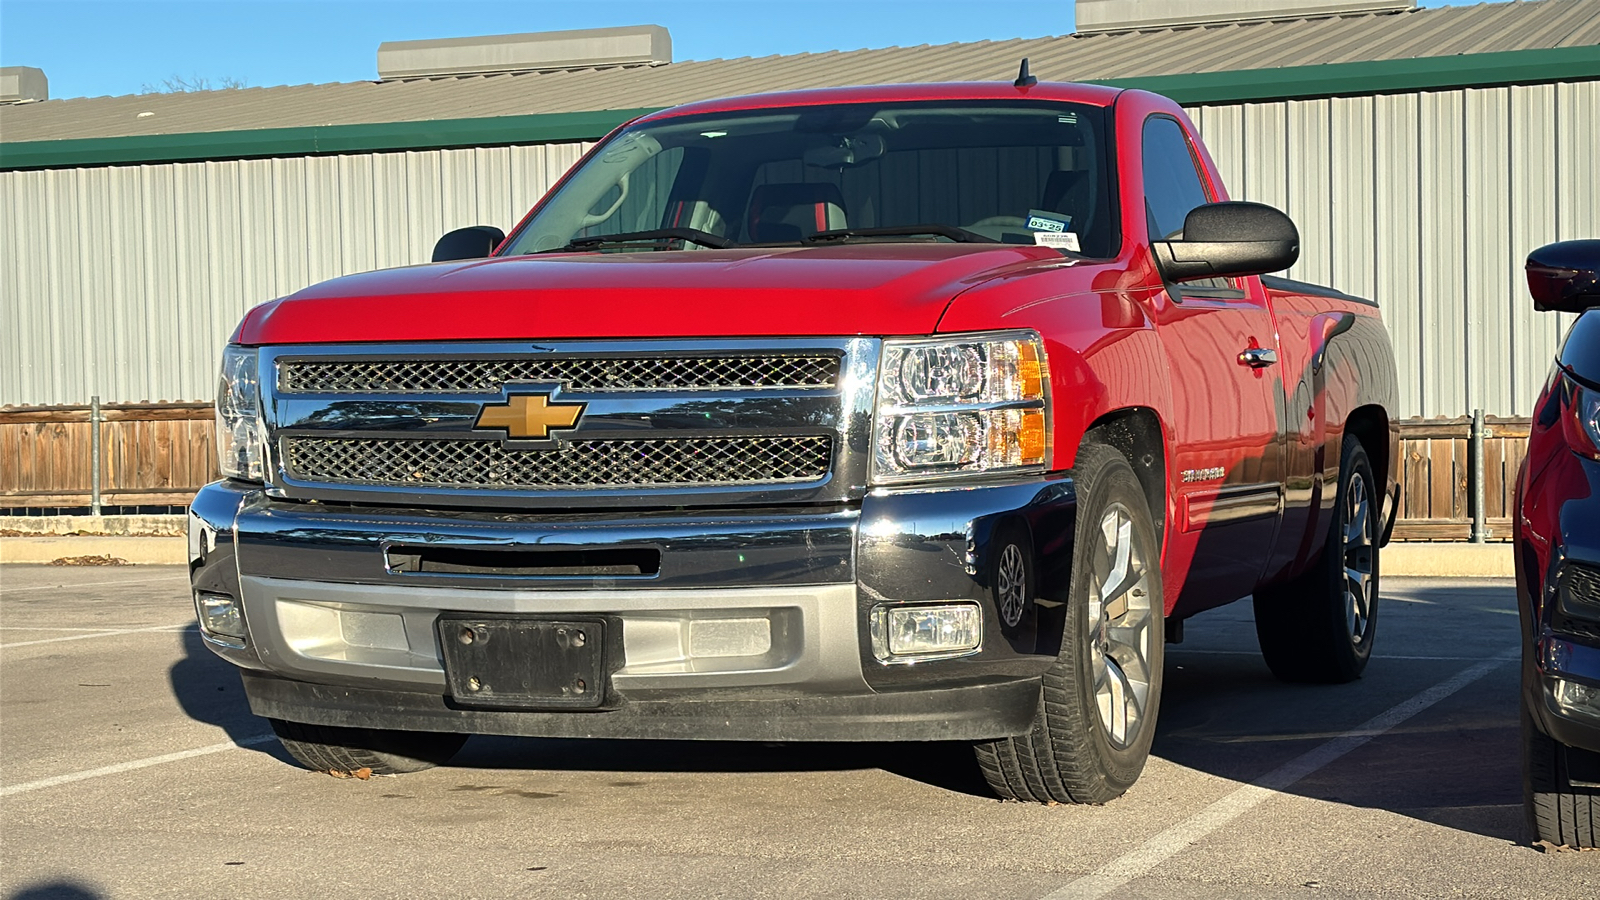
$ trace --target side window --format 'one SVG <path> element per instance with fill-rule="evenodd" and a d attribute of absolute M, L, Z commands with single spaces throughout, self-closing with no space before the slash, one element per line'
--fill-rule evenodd
<path fill-rule="evenodd" d="M 1178 123 L 1172 119 L 1158 116 L 1148 119 L 1144 127 L 1143 164 L 1147 208 L 1151 224 L 1151 238 L 1157 240 L 1173 237 L 1180 232 L 1187 213 L 1208 201 L 1187 142 Z"/>
<path fill-rule="evenodd" d="M 1172 238 L 1180 236 L 1187 213 L 1210 200 L 1204 188 L 1187 140 L 1181 127 L 1175 120 L 1162 116 L 1148 118 L 1144 127 L 1142 161 L 1145 185 L 1145 199 L 1151 240 Z M 1184 294 L 1224 297 L 1243 296 L 1229 279 L 1216 278 L 1183 284 Z"/>

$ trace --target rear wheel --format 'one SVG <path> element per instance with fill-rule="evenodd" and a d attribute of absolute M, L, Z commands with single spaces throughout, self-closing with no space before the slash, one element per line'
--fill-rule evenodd
<path fill-rule="evenodd" d="M 1376 483 L 1366 452 L 1357 438 L 1346 434 L 1342 446 L 1335 510 L 1321 558 L 1304 574 L 1285 584 L 1257 591 L 1253 599 L 1258 642 L 1267 665 L 1279 679 L 1295 682 L 1342 683 L 1358 679 L 1370 658 L 1375 629 L 1380 575 Z"/>
<path fill-rule="evenodd" d="M 316 771 L 351 774 L 366 768 L 372 774 L 388 775 L 420 771 L 447 762 L 464 744 L 467 736 L 461 734 L 385 730 L 317 725 L 270 719 L 270 723 L 284 749 L 305 767 Z"/>
<path fill-rule="evenodd" d="M 1153 738 L 1159 702 L 1163 660 L 1162 589 L 1154 525 L 1137 478 L 1122 454 L 1106 446 L 1088 445 L 1081 452 L 1076 472 L 1079 502 L 1068 607 L 1059 657 L 1044 676 L 1040 703 L 1029 731 L 1021 736 L 976 744 L 977 759 L 992 789 L 1003 798 L 1036 802 L 1104 803 L 1123 794 L 1142 773 Z"/>
<path fill-rule="evenodd" d="M 1600 755 L 1564 745 L 1541 732 L 1526 709 L 1522 710 L 1523 763 L 1525 807 L 1534 841 L 1574 848 L 1600 848 L 1600 788 L 1573 784 L 1572 771 L 1575 765 L 1600 772 Z"/>

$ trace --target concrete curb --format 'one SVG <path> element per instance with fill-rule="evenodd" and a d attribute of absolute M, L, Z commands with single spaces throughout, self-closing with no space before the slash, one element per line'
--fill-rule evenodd
<path fill-rule="evenodd" d="M 188 563 L 187 542 L 184 537 L 148 537 L 76 535 L 72 536 L 0 537 L 0 564 L 48 563 L 58 558 L 92 556 L 102 556 L 120 559 L 132 564 L 184 564 Z"/>
<path fill-rule="evenodd" d="M 135 564 L 184 564 L 188 561 L 186 540 L 182 537 L 74 536 L 19 537 L 0 537 L 0 563 L 48 563 L 58 558 L 82 556 L 110 556 Z M 1397 543 L 1383 549 L 1383 574 L 1387 576 L 1468 577 L 1514 577 L 1512 545 L 1508 543 L 1479 544 L 1455 543 Z"/>
<path fill-rule="evenodd" d="M 1476 577 L 1515 578 L 1513 545 L 1508 542 L 1479 544 L 1435 542 L 1394 542 L 1384 548 L 1381 555 L 1382 576 Z"/>
<path fill-rule="evenodd" d="M 187 517 L 181 514 L 164 515 L 110 516 L 12 516 L 0 517 L 0 528 L 21 532 L 23 536 L 88 535 L 125 536 L 185 536 Z"/>

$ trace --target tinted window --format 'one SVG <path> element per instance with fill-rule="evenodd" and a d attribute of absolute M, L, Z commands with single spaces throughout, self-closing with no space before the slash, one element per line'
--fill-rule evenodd
<path fill-rule="evenodd" d="M 1192 209 L 1209 202 L 1181 126 L 1175 120 L 1164 117 L 1153 117 L 1146 121 L 1143 139 L 1143 164 L 1147 207 L 1150 219 L 1150 237 L 1154 240 L 1169 239 L 1181 232 L 1185 218 Z"/>

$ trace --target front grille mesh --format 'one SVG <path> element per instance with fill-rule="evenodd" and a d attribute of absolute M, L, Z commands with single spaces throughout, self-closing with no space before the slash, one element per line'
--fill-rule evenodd
<path fill-rule="evenodd" d="M 1577 565 L 1569 565 L 1564 569 L 1565 581 L 1565 589 L 1570 597 L 1582 604 L 1589 605 L 1600 611 L 1600 571 Z"/>
<path fill-rule="evenodd" d="M 828 473 L 832 452 L 831 436 L 740 436 L 654 439 L 585 440 L 559 443 L 554 450 L 508 450 L 497 440 L 421 439 L 336 439 L 292 436 L 283 440 L 284 461 L 291 478 L 307 482 L 464 489 L 570 489 L 771 484 L 816 481 Z"/>
<path fill-rule="evenodd" d="M 839 358 L 831 355 L 759 355 L 705 356 L 462 358 L 385 360 L 281 360 L 278 365 L 278 390 L 286 394 L 375 394 L 498 393 L 508 383 L 525 382 L 559 385 L 568 392 L 642 391 L 697 391 L 759 389 L 831 389 L 838 379 Z"/>

